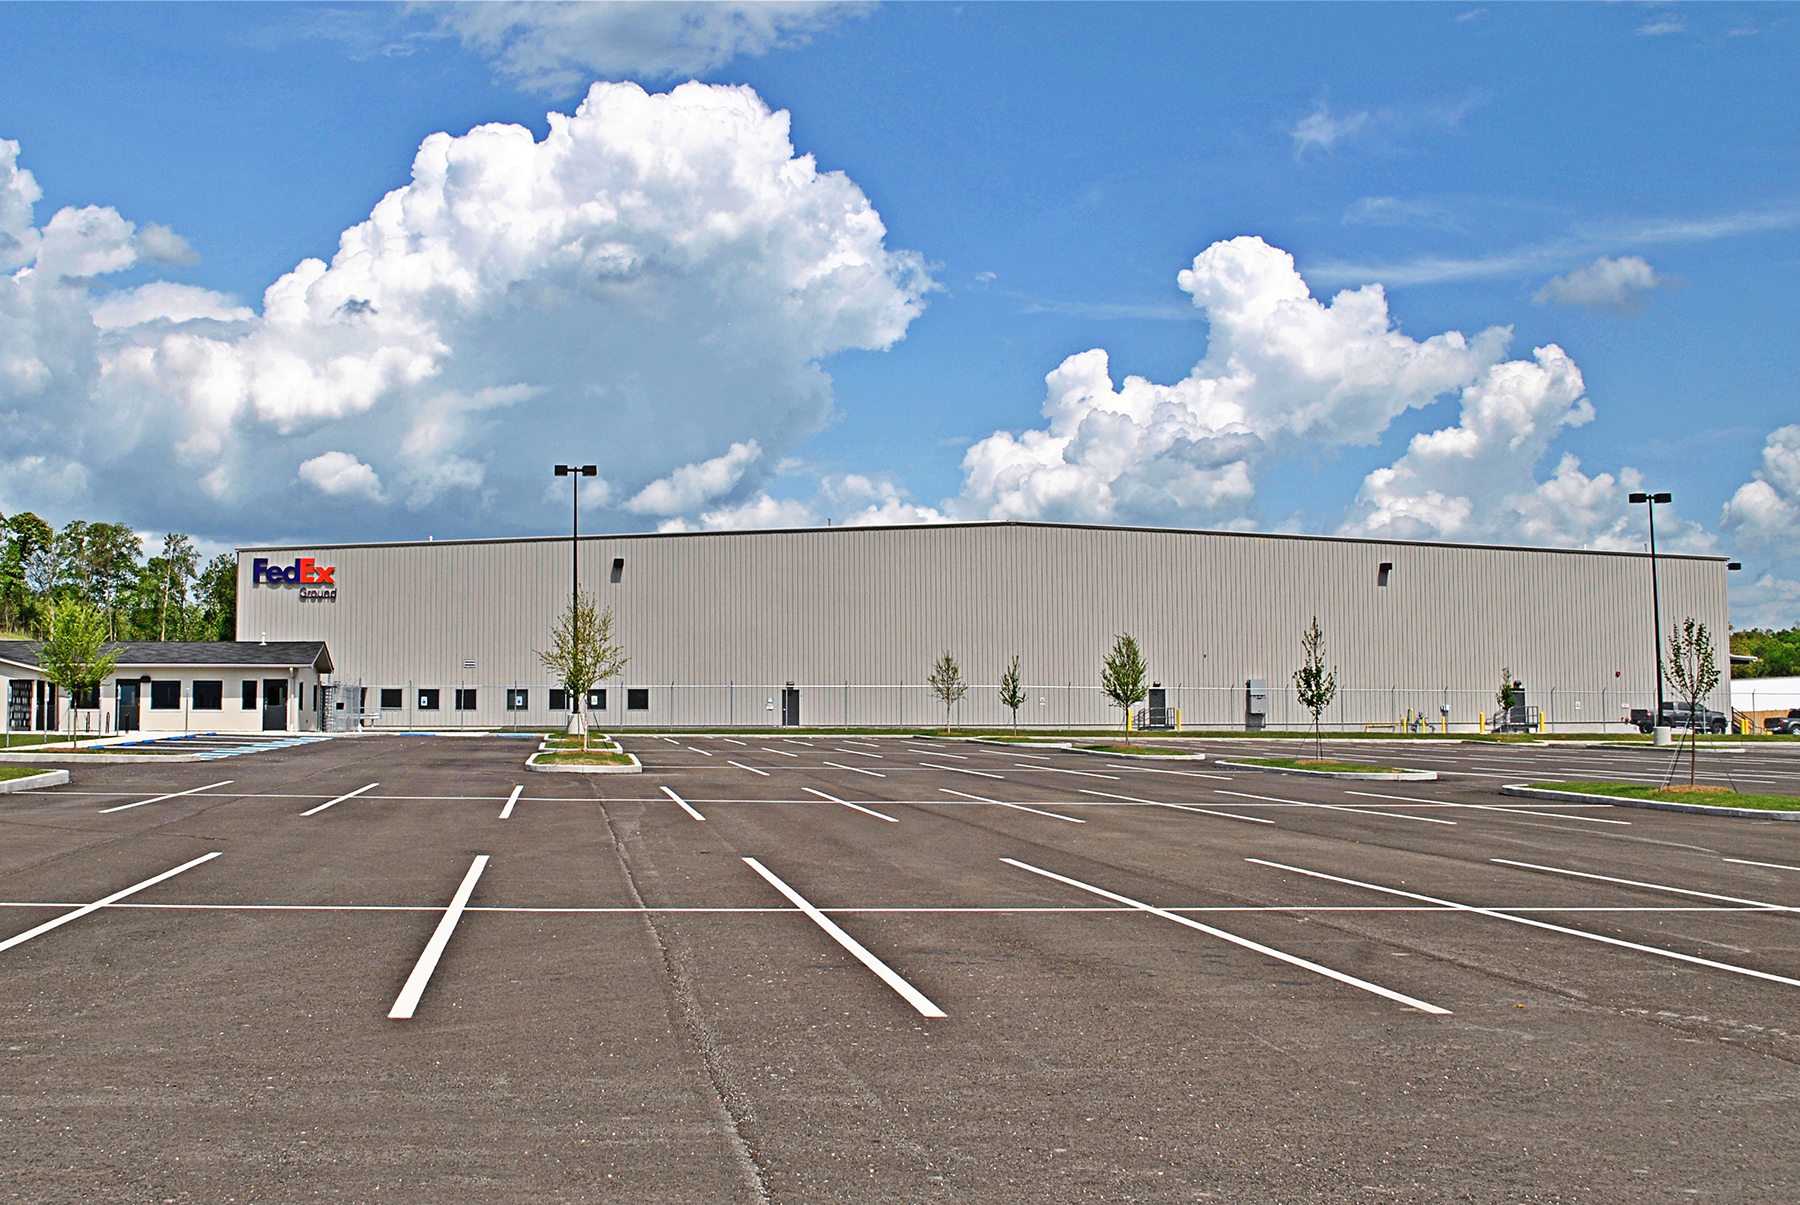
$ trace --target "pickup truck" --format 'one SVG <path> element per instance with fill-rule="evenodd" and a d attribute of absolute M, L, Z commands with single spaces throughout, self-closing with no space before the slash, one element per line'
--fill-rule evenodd
<path fill-rule="evenodd" d="M 1728 730 L 1728 718 L 1722 713 L 1710 709 L 1701 704 L 1690 705 L 1678 702 L 1665 702 L 1661 709 L 1661 726 L 1722 734 Z M 1648 709 L 1632 709 L 1629 714 L 1630 721 L 1642 732 L 1648 734 L 1655 728 Z"/>
<path fill-rule="evenodd" d="M 1767 718 L 1762 722 L 1766 733 L 1778 735 L 1800 735 L 1800 708 L 1789 709 L 1786 717 L 1773 717 Z"/>

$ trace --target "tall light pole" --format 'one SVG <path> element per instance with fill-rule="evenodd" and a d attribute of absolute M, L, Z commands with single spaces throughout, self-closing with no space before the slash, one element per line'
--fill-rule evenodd
<path fill-rule="evenodd" d="M 579 487 L 581 478 L 597 476 L 597 465 L 577 465 L 556 464 L 553 469 L 556 477 L 571 477 L 572 495 L 571 565 L 571 609 L 570 613 L 571 637 L 575 635 L 576 614 L 578 605 L 579 581 L 578 533 L 579 527 Z M 584 700 L 577 698 L 569 700 L 573 716 L 581 716 Z"/>
<path fill-rule="evenodd" d="M 1664 678 L 1661 644 L 1660 600 L 1654 525 L 1654 508 L 1657 503 L 1669 504 L 1673 495 L 1666 493 L 1631 492 L 1627 498 L 1631 504 L 1647 504 L 1653 607 L 1653 650 L 1655 655 L 1656 681 L 1655 709 L 1653 713 L 1653 729 L 1666 726 L 1663 704 Z"/>

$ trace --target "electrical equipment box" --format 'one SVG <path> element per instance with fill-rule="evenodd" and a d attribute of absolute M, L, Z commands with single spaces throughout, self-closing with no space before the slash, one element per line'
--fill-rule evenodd
<path fill-rule="evenodd" d="M 1266 725 L 1269 712 L 1268 684 L 1266 679 L 1253 678 L 1246 681 L 1245 726 L 1247 730 L 1262 730 Z"/>

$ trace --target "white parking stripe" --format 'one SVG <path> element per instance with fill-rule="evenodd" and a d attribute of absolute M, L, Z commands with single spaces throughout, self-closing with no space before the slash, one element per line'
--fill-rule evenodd
<path fill-rule="evenodd" d="M 523 784 L 515 786 L 509 796 L 499 816 L 501 820 L 509 819 L 523 791 Z"/>
<path fill-rule="evenodd" d="M 954 767 L 925 762 L 921 762 L 920 765 L 927 768 L 933 768 L 953 772 L 993 779 L 1004 779 L 1003 775 L 995 773 L 980 771 L 959 767 Z"/>
<path fill-rule="evenodd" d="M 1630 825 L 1629 821 L 1574 815 L 1563 813 L 1502 806 L 1462 803 L 1452 801 L 1432 800 L 1368 792 L 1346 791 L 1349 796 L 1428 804 L 1437 806 L 1496 811 L 1585 822 L 1618 825 Z"/>
<path fill-rule="evenodd" d="M 1205 814 L 1255 823 L 1274 824 L 1273 820 L 1208 809 L 1190 805 L 1178 804 L 1083 789 L 1080 793 L 1147 805 Z"/>
<path fill-rule="evenodd" d="M 736 761 L 728 761 L 728 764 L 764 777 L 772 776 L 767 772 L 756 768 Z"/>
<path fill-rule="evenodd" d="M 1666 892 L 1691 897 L 1752 906 L 1773 911 L 1796 912 L 1800 909 L 1769 902 L 1615 877 L 1500 858 L 1491 858 L 1490 862 L 1545 872 Z"/>
<path fill-rule="evenodd" d="M 922 747 L 932 749 L 935 755 L 956 760 L 971 760 L 969 756 L 950 753 L 941 746 L 927 745 Z"/>
<path fill-rule="evenodd" d="M 1138 909 L 1283 962 L 1433 1015 L 1449 1015 L 1450 1011 L 1370 982 L 1157 907 L 1011 858 L 1001 858 L 1002 862 L 1018 868 Z"/>
<path fill-rule="evenodd" d="M 945 1013 L 921 993 L 754 858 L 744 857 L 743 861 L 834 940 L 910 1004 L 921 1015 L 933 1018 L 946 1017 Z"/>
<path fill-rule="evenodd" d="M 883 755 L 854 749 L 842 748 L 837 748 L 832 751 L 841 753 L 879 760 L 884 759 Z"/>
<path fill-rule="evenodd" d="M 1652 946 L 1640 944 L 1492 909 L 1463 904 L 1422 894 L 1360 881 L 1256 858 L 1246 858 L 1248 862 L 1307 876 L 1354 886 L 1381 893 L 1440 905 L 1501 920 L 1718 970 L 1800 988 L 1800 980 Z"/>
<path fill-rule="evenodd" d="M 661 790 L 666 796 L 675 802 L 696 821 L 704 821 L 705 817 L 691 806 L 688 802 L 668 786 L 661 786 Z"/>
<path fill-rule="evenodd" d="M 729 743 L 744 747 L 748 747 L 747 742 L 728 737 L 721 738 Z"/>
<path fill-rule="evenodd" d="M 1233 775 L 1219 773 L 1175 770 L 1113 762 L 1105 762 L 1108 768 L 1124 770 L 1141 773 L 1148 773 L 1203 778 L 1230 781 L 1235 780 Z"/>
<path fill-rule="evenodd" d="M 1006 802 L 969 794 L 945 788 L 939 788 L 940 792 L 957 796 L 974 801 L 1023 811 L 1078 824 L 1086 823 L 1085 820 L 1016 803 Z"/>
<path fill-rule="evenodd" d="M 388 1019 L 411 1019 L 474 888 L 489 860 L 489 855 L 477 855 L 474 860 L 388 1014 Z"/>
<path fill-rule="evenodd" d="M 898 819 L 881 812 L 848 801 L 810 787 L 804 787 L 803 790 L 829 801 L 883 820 L 889 822 L 898 823 Z"/>
<path fill-rule="evenodd" d="M 219 856 L 221 851 L 214 851 L 156 875 L 151 878 L 45 922 L 32 929 L 0 942 L 0 953 L 8 950 L 143 890 L 160 883 Z"/>
<path fill-rule="evenodd" d="M 191 795 L 228 785 L 235 780 L 225 780 L 220 782 L 173 793 L 165 794 L 123 805 L 100 809 L 101 815 L 130 809 L 174 798 Z"/>
<path fill-rule="evenodd" d="M 761 751 L 768 752 L 779 755 L 797 759 L 799 755 L 794 753 L 768 747 L 761 747 Z"/>
<path fill-rule="evenodd" d="M 885 778 L 885 774 L 861 768 L 828 761 L 822 763 L 831 767 L 872 777 Z"/>
<path fill-rule="evenodd" d="M 1455 826 L 1455 821 L 1342 805 L 1264 796 L 1216 788 L 1215 793 L 1224 795 L 1297 806 L 1358 813 L 1389 818 Z"/>
<path fill-rule="evenodd" d="M 714 757 L 713 753 L 707 750 L 691 745 L 685 747 L 690 751 L 695 752 L 708 757 Z"/>
<path fill-rule="evenodd" d="M 302 816 L 310 816 L 323 811 L 337 804 L 362 794 L 380 785 L 378 782 L 373 782 L 360 788 L 337 797 L 301 813 Z"/>
<path fill-rule="evenodd" d="M 1053 767 L 1024 765 L 1015 763 L 1014 767 L 1034 771 L 1097 778 L 1112 781 L 1118 781 L 1118 776 L 1105 774 L 1089 771 L 1083 771 Z"/>
<path fill-rule="evenodd" d="M 1748 865 L 1766 868 L 1771 868 L 1792 871 L 1800 871 L 1800 866 L 1794 866 L 1730 858 L 1726 858 L 1722 860 L 1729 863 Z"/>

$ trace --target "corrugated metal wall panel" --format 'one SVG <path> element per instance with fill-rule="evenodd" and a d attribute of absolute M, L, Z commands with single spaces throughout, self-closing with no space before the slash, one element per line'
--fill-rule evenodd
<path fill-rule="evenodd" d="M 921 684 L 937 656 L 950 649 L 976 686 L 963 706 L 964 723 L 1005 721 L 991 687 L 1016 651 L 1041 722 L 1107 722 L 1105 706 L 1092 697 L 1101 659 L 1118 631 L 1135 634 L 1155 677 L 1216 723 L 1241 722 L 1243 681 L 1258 676 L 1284 691 L 1299 660 L 1299 632 L 1317 614 L 1347 698 L 1338 720 L 1350 724 L 1391 722 L 1404 708 L 1431 712 L 1451 700 L 1459 723 L 1491 707 L 1503 665 L 1525 682 L 1536 705 L 1550 688 L 1613 715 L 1627 696 L 1642 706 L 1653 682 L 1648 560 L 1645 556 L 1215 533 L 1004 524 L 582 538 L 582 585 L 613 611 L 631 664 L 608 698 L 608 720 L 693 723 L 754 722 L 774 688 L 790 680 L 808 686 L 807 721 L 921 723 L 933 710 Z M 328 641 L 341 679 L 370 687 L 475 686 L 482 692 L 468 723 L 547 722 L 547 676 L 535 656 L 569 597 L 569 540 L 549 539 L 245 550 L 240 557 L 239 636 Z M 1725 568 L 1719 559 L 1661 557 L 1664 631 L 1690 613 L 1710 624 L 1722 651 L 1726 632 Z M 250 586 L 249 561 L 260 554 L 280 564 L 305 554 L 338 565 L 336 602 L 300 602 L 293 587 Z M 502 690 L 511 684 L 532 689 L 532 715 L 505 716 Z M 627 715 L 623 687 L 651 687 L 650 707 Z M 1387 586 L 1376 582 L 1380 562 L 1394 565 Z M 624 560 L 619 582 L 610 581 L 614 558 Z"/>

